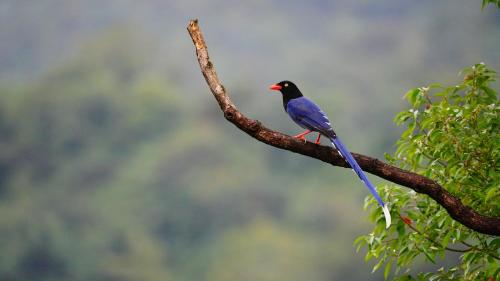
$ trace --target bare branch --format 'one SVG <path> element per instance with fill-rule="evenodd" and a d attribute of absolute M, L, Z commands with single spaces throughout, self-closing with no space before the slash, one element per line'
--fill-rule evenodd
<path fill-rule="evenodd" d="M 209 87 L 227 120 L 252 137 L 263 143 L 282 149 L 314 158 L 341 167 L 347 167 L 346 162 L 330 147 L 317 145 L 310 142 L 305 143 L 287 135 L 269 129 L 262 125 L 259 121 L 250 119 L 243 115 L 232 102 L 217 75 L 214 67 L 210 60 L 206 45 L 197 20 L 191 20 L 187 28 L 195 46 L 197 58 L 202 72 Z M 451 217 L 469 228 L 484 234 L 500 236 L 500 218 L 481 215 L 471 208 L 462 204 L 460 200 L 452 195 L 432 179 L 389 165 L 375 158 L 354 153 L 352 154 L 361 167 L 365 171 L 397 184 L 407 187 L 415 191 L 429 196 L 446 209 Z"/>

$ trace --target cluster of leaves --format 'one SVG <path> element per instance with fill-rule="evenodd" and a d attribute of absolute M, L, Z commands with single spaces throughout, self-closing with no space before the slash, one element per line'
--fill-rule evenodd
<path fill-rule="evenodd" d="M 484 9 L 488 4 L 492 4 L 497 6 L 500 10 L 500 0 L 482 0 L 482 9 Z"/>
<path fill-rule="evenodd" d="M 400 113 L 394 118 L 396 123 L 407 127 L 397 144 L 397 149 L 393 156 L 386 155 L 389 161 L 403 168 L 408 169 L 438 181 L 441 185 L 468 205 L 484 215 L 500 216 L 500 175 L 499 171 L 500 143 L 498 136 L 500 121 L 500 110 L 496 91 L 489 86 L 495 79 L 496 73 L 481 63 L 465 69 L 463 82 L 455 86 L 446 87 L 436 84 L 411 90 L 405 95 L 412 107 Z M 371 234 L 359 237 L 355 242 L 359 250 L 364 245 L 367 249 L 366 260 L 373 259 L 379 260 L 373 270 L 376 270 L 385 264 L 384 277 L 389 277 L 392 266 L 397 280 L 452 280 L 456 279 L 471 280 L 497 280 L 500 276 L 500 238 L 484 235 L 469 229 L 452 219 L 442 207 L 426 196 L 394 186 L 385 186 L 382 190 L 387 201 L 391 203 L 391 212 L 396 218 L 395 225 L 388 230 L 384 229 L 382 213 L 373 198 L 367 198 L 366 206 L 371 208 L 371 219 L 379 222 Z M 443 259 L 451 252 L 460 253 L 457 264 L 447 269 L 442 267 L 436 271 L 410 276 L 410 266 L 422 259 L 437 264 L 436 257 Z"/>

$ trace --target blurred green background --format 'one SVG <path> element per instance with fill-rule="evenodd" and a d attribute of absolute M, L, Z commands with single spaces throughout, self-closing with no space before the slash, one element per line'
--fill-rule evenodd
<path fill-rule="evenodd" d="M 437 81 L 445 83 L 459 80 L 457 73 L 463 67 L 483 61 L 495 69 L 500 69 L 500 12 L 495 8 L 480 10 L 480 1 L 461 0 L 431 1 L 380 0 L 375 2 L 342 0 L 332 1 L 226 1 L 40 0 L 34 1 L 0 0 L 0 280 L 334 280 L 382 280 L 382 273 L 370 274 L 371 268 L 351 245 L 355 237 L 366 233 L 372 226 L 362 208 L 366 190 L 348 169 L 336 168 L 309 158 L 268 147 L 250 138 L 224 120 L 199 71 L 186 26 L 190 18 L 198 18 L 220 77 L 241 111 L 275 129 L 293 135 L 301 130 L 282 111 L 281 97 L 266 87 L 285 78 L 293 81 L 328 113 L 336 130 L 351 150 L 381 158 L 384 152 L 391 151 L 400 131 L 392 124 L 393 115 L 406 106 L 402 97 L 407 89 Z"/>

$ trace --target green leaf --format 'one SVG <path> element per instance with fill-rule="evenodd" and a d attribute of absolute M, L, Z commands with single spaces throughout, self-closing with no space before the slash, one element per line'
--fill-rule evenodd
<path fill-rule="evenodd" d="M 402 134 L 401 138 L 403 139 L 407 139 L 413 132 L 415 128 L 416 123 L 410 123 L 406 131 Z"/>
<path fill-rule="evenodd" d="M 394 117 L 394 122 L 398 125 L 402 124 L 405 121 L 412 116 L 412 113 L 410 111 L 406 110 L 397 114 L 395 118 Z"/>
<path fill-rule="evenodd" d="M 392 262 L 393 261 L 389 260 L 386 265 L 384 271 L 384 280 L 387 280 L 389 275 L 391 271 Z"/>
<path fill-rule="evenodd" d="M 431 262 L 435 264 L 436 263 L 435 261 L 435 257 L 424 247 L 420 249 L 422 250 L 422 251 L 425 255 Z"/>
<path fill-rule="evenodd" d="M 490 240 L 489 247 L 494 249 L 498 247 L 500 247 L 500 238 L 497 238 L 493 239 L 491 242 Z"/>
<path fill-rule="evenodd" d="M 364 245 L 366 245 L 367 241 L 366 243 L 366 238 L 365 236 L 361 236 L 356 239 L 355 240 L 353 244 L 356 245 L 357 245 L 356 250 L 356 252 L 360 252 L 359 251 Z"/>
<path fill-rule="evenodd" d="M 420 89 L 416 88 L 415 89 L 409 90 L 405 95 L 406 98 L 411 105 L 414 105 L 416 101 L 417 97 L 419 94 L 420 93 Z"/>
<path fill-rule="evenodd" d="M 455 233 L 455 237 L 457 240 L 461 240 L 461 232 L 459 228 L 456 228 Z"/>
<path fill-rule="evenodd" d="M 369 250 L 365 256 L 364 261 L 366 262 L 370 260 L 370 259 L 374 257 L 370 252 Z"/>
<path fill-rule="evenodd" d="M 373 267 L 372 272 L 373 273 L 378 270 L 385 261 L 385 258 L 381 258 L 375 266 Z"/>
<path fill-rule="evenodd" d="M 483 201 L 487 202 L 495 198 L 496 197 L 500 196 L 500 188 L 495 187 L 491 187 L 486 193 L 485 200 Z"/>
<path fill-rule="evenodd" d="M 448 231 L 442 241 L 442 244 L 445 248 L 449 243 L 449 241 L 453 234 L 453 232 L 452 231 Z"/>
<path fill-rule="evenodd" d="M 485 92 L 489 99 L 494 100 L 496 99 L 496 92 L 492 89 L 491 88 L 486 86 L 482 86 L 481 89 Z"/>

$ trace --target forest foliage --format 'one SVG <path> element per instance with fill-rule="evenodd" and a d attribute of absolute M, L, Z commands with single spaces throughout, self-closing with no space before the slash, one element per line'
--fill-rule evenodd
<path fill-rule="evenodd" d="M 247 138 L 230 127 L 221 126 L 221 118 L 205 107 L 210 96 L 195 103 L 188 96 L 180 94 L 173 83 L 158 73 L 145 70 L 152 59 L 140 44 L 142 37 L 123 29 L 113 29 L 82 46 L 79 54 L 31 83 L 20 86 L 3 85 L 0 90 L 0 176 L 0 276 L 9 280 L 222 280 L 226 279 L 271 280 L 302 280 L 309 275 L 319 280 L 331 278 L 366 278 L 370 271 L 354 272 L 349 269 L 356 256 L 348 242 L 363 226 L 363 219 L 350 220 L 362 215 L 361 208 L 347 203 L 349 195 L 338 196 L 337 189 L 331 188 L 331 167 L 310 165 L 309 160 L 297 157 L 292 161 L 285 161 L 285 155 L 246 142 Z M 352 184 L 350 172 L 335 178 L 340 189 L 350 194 Z M 329 214 L 349 210 L 350 215 L 343 218 Z M 247 143 L 248 147 L 235 146 L 234 143 Z M 242 269 L 249 270 L 242 278 Z M 264 265 L 273 263 L 272 269 Z"/>

